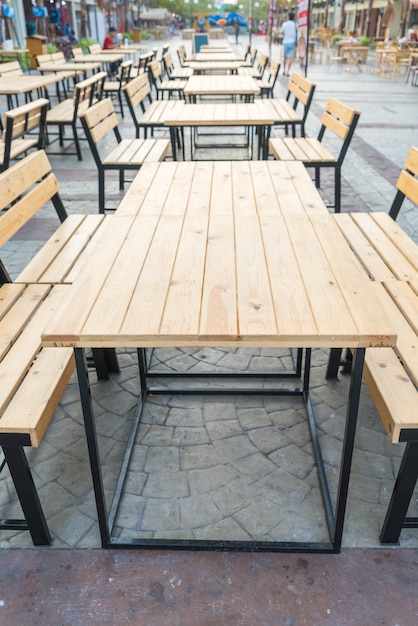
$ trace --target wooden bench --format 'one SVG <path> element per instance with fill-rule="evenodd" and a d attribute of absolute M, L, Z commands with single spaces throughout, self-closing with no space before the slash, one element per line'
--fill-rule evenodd
<path fill-rule="evenodd" d="M 98 169 L 98 179 L 99 213 L 105 213 L 105 173 L 112 170 L 119 172 L 119 188 L 124 189 L 124 175 L 126 170 L 137 171 L 145 163 L 163 161 L 169 150 L 170 144 L 169 139 L 122 139 L 118 126 L 118 120 L 111 101 L 107 98 L 98 102 L 84 112 L 79 115 L 90 147 Z M 100 140 L 111 135 L 113 130 L 116 145 L 105 156 L 101 156 L 98 146 Z"/>
<path fill-rule="evenodd" d="M 43 149 L 45 134 L 46 116 L 49 103 L 48 99 L 39 99 L 6 112 L 4 124 L 5 128 L 0 145 L 0 171 L 7 169 L 11 161 L 25 154 L 30 150 L 34 148 L 38 150 Z M 33 134 L 28 136 L 29 132 Z"/>
<path fill-rule="evenodd" d="M 356 255 L 363 270 L 371 278 L 371 286 L 375 289 L 398 336 L 396 349 L 367 350 L 364 373 L 364 379 L 390 439 L 393 443 L 407 442 L 403 457 L 381 532 L 380 538 L 382 543 L 397 543 L 403 527 L 418 528 L 418 519 L 407 517 L 408 508 L 418 477 L 418 346 L 417 342 L 418 322 L 418 247 L 394 221 L 405 197 L 418 206 L 418 148 L 412 148 L 397 183 L 397 192 L 389 213 L 358 213 L 333 215 L 334 221 Z M 346 361 L 341 361 L 342 350 L 332 349 L 330 355 L 326 378 L 334 378 L 342 364 L 344 372 L 349 371 L 351 354 L 346 355 Z"/>
<path fill-rule="evenodd" d="M 326 107 L 321 119 L 321 127 L 317 138 L 273 138 L 269 140 L 269 147 L 275 158 L 279 160 L 301 160 L 308 168 L 314 168 L 316 186 L 320 189 L 320 169 L 327 168 L 334 170 L 334 202 L 332 206 L 337 213 L 341 211 L 341 168 L 361 113 L 333 98 L 329 98 Z M 325 147 L 323 141 L 326 130 L 334 134 L 340 141 L 340 151 L 336 157 Z"/>
<path fill-rule="evenodd" d="M 72 349 L 50 349 L 41 347 L 41 332 L 68 291 L 71 279 L 87 260 L 94 246 L 94 239 L 102 229 L 110 226 L 110 219 L 97 215 L 81 215 L 67 216 L 58 191 L 58 184 L 43 150 L 31 154 L 0 174 L 1 201 L 0 208 L 0 246 L 4 245 L 50 199 L 62 223 L 55 233 L 13 283 L 4 265 L 0 264 L 0 430 L 0 443 L 25 516 L 25 520 L 1 520 L 0 529 L 29 530 L 35 545 L 48 545 L 51 540 L 45 517 L 23 448 L 27 446 L 38 448 L 75 366 Z M 108 378 L 109 371 L 118 371 L 115 353 L 94 350 L 94 359 L 99 378 Z"/>
<path fill-rule="evenodd" d="M 105 72 L 100 72 L 74 85 L 74 94 L 72 98 L 69 98 L 50 108 L 47 114 L 47 127 L 52 126 L 58 126 L 58 138 L 59 144 L 62 148 L 64 144 L 64 128 L 69 127 L 72 132 L 72 138 L 69 139 L 75 143 L 75 153 L 66 152 L 69 154 L 77 154 L 78 160 L 82 160 L 82 156 L 77 127 L 79 113 L 91 106 L 96 99 L 100 99 L 102 95 L 104 82 L 107 75 Z M 62 154 L 62 152 L 55 153 L 48 150 L 48 154 Z"/>

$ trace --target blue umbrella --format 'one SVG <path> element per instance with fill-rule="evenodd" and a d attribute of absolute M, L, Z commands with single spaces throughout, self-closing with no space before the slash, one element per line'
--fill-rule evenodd
<path fill-rule="evenodd" d="M 228 15 L 227 20 L 227 24 L 229 25 L 237 23 L 241 26 L 247 26 L 248 23 L 246 19 L 242 16 L 235 12 L 232 12 Z"/>

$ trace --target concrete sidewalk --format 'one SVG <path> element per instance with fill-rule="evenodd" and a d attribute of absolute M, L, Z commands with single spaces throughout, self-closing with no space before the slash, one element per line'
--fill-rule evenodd
<path fill-rule="evenodd" d="M 244 539 L 248 538 L 281 539 L 291 534 L 298 539 L 310 538 L 312 525 L 321 541 L 325 526 L 304 410 L 298 399 L 228 398 L 221 396 L 213 398 L 164 396 L 150 400 L 144 416 L 117 525 L 120 536 Z M 307 123 L 307 134 L 315 136 L 319 130 L 321 113 L 329 96 L 337 97 L 361 111 L 360 121 L 343 167 L 342 210 L 388 210 L 395 193 L 394 185 L 411 145 L 418 145 L 418 90 L 400 79 L 378 78 L 364 68 L 364 73 L 342 71 L 324 64 L 309 66 L 308 77 L 318 84 Z M 54 539 L 53 548 L 96 548 L 100 545 L 76 380 L 73 376 L 40 449 L 27 452 Z M 343 543 L 345 547 L 380 547 L 379 533 L 404 447 L 391 445 L 365 388 L 363 396 Z M 136 402 L 136 369 L 131 353 L 121 353 L 121 373 L 107 383 L 94 383 L 93 391 L 104 464 L 106 489 L 110 492 L 116 480 L 115 471 L 127 433 L 127 423 Z M 315 350 L 312 379 L 327 467 L 333 485 L 343 429 L 346 379 L 325 384 L 324 373 L 327 353 Z M 277 351 L 211 350 L 156 350 L 154 363 L 167 371 L 220 368 L 270 369 L 277 363 Z M 62 197 L 69 213 L 97 213 L 97 173 L 87 145 L 83 146 L 84 161 L 78 162 L 75 156 L 51 156 L 51 162 L 60 182 Z M 2 260 L 13 275 L 57 227 L 58 221 L 49 207 L 2 250 Z M 0 478 L 0 517 L 19 517 L 19 506 L 6 470 Z M 398 221 L 418 243 L 418 218 L 416 209 L 406 202 Z M 1 532 L 0 547 L 32 547 L 28 533 Z M 418 547 L 418 530 L 402 531 L 401 546 Z M 114 206 L 121 197 L 115 178 L 109 176 L 108 195 Z M 276 97 L 285 97 L 287 78 L 281 75 L 276 85 Z M 133 132 L 128 113 L 120 127 L 125 137 Z M 253 45 L 267 53 L 269 44 L 262 38 L 253 37 Z M 171 39 L 173 58 L 181 39 Z M 285 365 L 290 357 L 284 350 L 278 361 Z M 273 45 L 273 58 L 280 58 L 281 48 Z M 230 37 L 231 45 L 242 53 L 246 42 L 235 45 Z M 416 498 L 410 514 L 418 515 Z M 330 188 L 325 178 L 325 197 Z M 233 152 L 224 158 L 236 158 Z"/>

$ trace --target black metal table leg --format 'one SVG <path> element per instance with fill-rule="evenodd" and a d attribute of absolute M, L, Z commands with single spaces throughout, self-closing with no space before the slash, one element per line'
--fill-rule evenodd
<path fill-rule="evenodd" d="M 74 350 L 80 393 L 81 402 L 87 443 L 95 497 L 102 547 L 105 548 L 109 546 L 110 535 L 108 525 L 107 510 L 105 498 L 101 467 L 94 416 L 88 373 L 87 361 L 84 349 L 80 348 L 75 348 Z"/>
<path fill-rule="evenodd" d="M 347 407 L 345 429 L 343 443 L 341 465 L 338 490 L 337 495 L 335 519 L 333 538 L 333 545 L 335 550 L 339 551 L 341 547 L 344 520 L 347 501 L 348 490 L 357 420 L 360 399 L 365 352 L 365 348 L 357 348 L 354 353 Z"/>

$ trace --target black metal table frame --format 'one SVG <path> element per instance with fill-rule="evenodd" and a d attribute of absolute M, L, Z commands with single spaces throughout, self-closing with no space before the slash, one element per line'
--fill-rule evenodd
<path fill-rule="evenodd" d="M 245 133 L 247 137 L 247 145 L 225 144 L 221 145 L 217 144 L 198 145 L 197 148 L 223 148 L 248 147 L 248 159 L 253 160 L 253 150 L 254 136 L 255 128 L 258 135 L 258 146 L 257 153 L 258 159 L 267 160 L 268 156 L 268 152 L 269 140 L 271 132 L 271 124 L 264 124 L 244 123 L 240 125 L 236 124 L 232 126 L 237 127 L 243 126 L 246 130 Z M 190 131 L 190 156 L 192 161 L 194 160 L 195 148 L 195 139 L 197 131 L 199 127 L 210 128 L 217 128 L 216 124 L 210 125 L 193 123 L 189 125 Z M 184 125 L 180 126 L 169 125 L 173 160 L 177 161 L 177 155 L 178 133 L 179 129 L 183 130 Z M 185 147 L 183 141 L 182 152 L 183 162 L 185 159 Z M 227 127 L 223 125 L 218 125 L 218 127 Z"/>
<path fill-rule="evenodd" d="M 310 396 L 309 386 L 311 359 L 311 349 L 304 349 L 305 355 L 301 387 L 270 389 L 219 389 L 173 389 L 150 387 L 147 383 L 147 362 L 145 349 L 137 348 L 140 383 L 140 393 L 111 505 L 108 512 L 105 498 L 100 458 L 85 351 L 82 347 L 74 349 L 88 450 L 100 532 L 102 548 L 138 548 L 253 551 L 339 553 L 341 546 L 359 403 L 365 354 L 365 348 L 357 348 L 354 354 L 348 398 L 338 486 L 335 510 L 332 504 Z M 133 538 L 124 539 L 112 536 L 113 528 L 115 523 L 137 431 L 146 397 L 149 393 L 163 393 L 172 395 L 184 393 L 197 395 L 215 393 L 219 395 L 296 395 L 304 397 L 305 402 L 329 536 L 329 542 L 317 542 L 279 541 L 275 542 L 210 540 L 143 539 Z M 284 376 L 290 376 L 285 371 Z"/>

